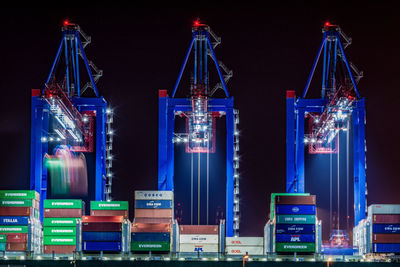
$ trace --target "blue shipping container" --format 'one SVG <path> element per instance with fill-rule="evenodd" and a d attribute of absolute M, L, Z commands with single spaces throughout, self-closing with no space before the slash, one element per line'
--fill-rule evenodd
<path fill-rule="evenodd" d="M 82 232 L 82 240 L 85 241 L 121 241 L 122 236 L 121 232 Z"/>
<path fill-rule="evenodd" d="M 376 253 L 396 253 L 400 252 L 400 244 L 394 244 L 380 243 L 376 243 L 374 244 L 373 245 L 373 252 Z"/>
<path fill-rule="evenodd" d="M 85 251 L 120 251 L 121 249 L 121 242 L 99 242 L 86 241 L 82 242 L 82 249 Z"/>
<path fill-rule="evenodd" d="M 276 234 L 276 242 L 286 242 L 284 243 L 291 242 L 309 242 L 307 243 L 315 242 L 315 235 L 313 234 Z"/>
<path fill-rule="evenodd" d="M 138 209 L 171 209 L 172 207 L 172 201 L 170 200 L 136 200 L 135 203 L 135 208 Z"/>
<path fill-rule="evenodd" d="M 170 233 L 143 233 L 139 232 L 141 233 L 132 233 L 131 236 L 131 241 L 155 241 L 170 242 Z"/>
<path fill-rule="evenodd" d="M 276 214 L 283 214 L 292 215 L 296 214 L 309 215 L 315 215 L 316 211 L 315 205 L 277 205 L 276 204 L 275 209 Z"/>
<path fill-rule="evenodd" d="M 29 217 L 25 216 L 1 216 L 0 219 L 0 225 L 28 225 L 29 221 Z"/>
<path fill-rule="evenodd" d="M 275 229 L 276 234 L 311 234 L 315 233 L 315 225 L 313 224 L 292 224 L 294 225 L 288 224 L 277 224 L 276 227 L 276 231 Z"/>
<path fill-rule="evenodd" d="M 0 251 L 5 251 L 6 249 L 6 243 L 0 243 Z"/>
<path fill-rule="evenodd" d="M 373 225 L 372 229 L 373 233 L 380 233 L 384 234 L 391 233 L 400 233 L 400 224 L 373 224 Z"/>

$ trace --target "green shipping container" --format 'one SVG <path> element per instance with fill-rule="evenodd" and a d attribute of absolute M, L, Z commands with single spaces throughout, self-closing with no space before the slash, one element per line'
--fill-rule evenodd
<path fill-rule="evenodd" d="M 76 227 L 44 227 L 43 230 L 43 235 L 46 236 L 56 236 L 54 235 L 61 236 L 69 236 L 76 235 Z"/>
<path fill-rule="evenodd" d="M 128 201 L 91 201 L 90 204 L 90 209 L 93 210 L 129 210 L 129 206 Z"/>
<path fill-rule="evenodd" d="M 316 216 L 314 215 L 276 215 L 276 224 L 315 224 L 316 218 Z"/>
<path fill-rule="evenodd" d="M 315 243 L 277 243 L 275 244 L 276 252 L 315 252 Z"/>
<path fill-rule="evenodd" d="M 43 239 L 43 245 L 76 245 L 76 237 L 74 236 L 44 236 Z"/>
<path fill-rule="evenodd" d="M 33 190 L 0 190 L 0 199 L 35 199 L 39 201 L 40 201 L 40 197 L 39 193 Z"/>
<path fill-rule="evenodd" d="M 31 199 L 0 199 L 0 206 L 5 207 L 30 207 L 39 208 L 37 204 L 36 205 L 35 200 Z"/>
<path fill-rule="evenodd" d="M 51 208 L 52 209 L 64 209 L 62 208 L 69 209 L 82 209 L 82 200 L 78 199 L 48 199 L 44 200 L 44 208 L 47 209 Z"/>
<path fill-rule="evenodd" d="M 0 243 L 0 251 L 5 251 L 6 249 L 6 243 Z"/>
<path fill-rule="evenodd" d="M 10 226 L 2 225 L 0 227 L 0 233 L 28 233 L 28 226 L 14 226 L 8 225 Z"/>
<path fill-rule="evenodd" d="M 7 240 L 7 236 L 5 235 L 0 235 L 0 243 L 6 243 Z"/>
<path fill-rule="evenodd" d="M 311 194 L 309 193 L 271 193 L 270 210 L 270 219 L 273 220 L 274 216 L 275 198 L 277 196 L 308 196 Z"/>
<path fill-rule="evenodd" d="M 170 242 L 161 242 L 153 241 L 155 242 L 149 241 L 141 241 L 139 242 L 131 242 L 131 251 L 170 251 Z"/>
<path fill-rule="evenodd" d="M 43 220 L 43 225 L 44 227 L 49 226 L 59 226 L 68 227 L 72 227 L 76 226 L 77 222 L 77 220 L 81 218 L 45 218 Z"/>

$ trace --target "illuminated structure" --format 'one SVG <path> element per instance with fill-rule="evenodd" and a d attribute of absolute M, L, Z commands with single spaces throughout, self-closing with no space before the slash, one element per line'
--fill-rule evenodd
<path fill-rule="evenodd" d="M 78 153 L 84 153 L 92 158 L 93 171 L 89 173 L 89 182 L 95 181 L 89 184 L 90 189 L 88 193 L 89 199 L 102 200 L 111 198 L 112 172 L 111 174 L 112 160 L 111 156 L 113 132 L 111 128 L 112 118 L 112 110 L 107 108 L 107 102 L 99 94 L 96 83 L 103 73 L 93 63 L 87 59 L 84 49 L 91 41 L 90 37 L 86 35 L 78 25 L 64 21 L 61 42 L 43 89 L 32 89 L 31 122 L 31 189 L 38 191 L 41 197 L 41 210 L 43 210 L 43 200 L 47 198 L 49 184 L 47 166 L 44 162 L 45 156 L 55 154 L 54 150 L 60 147 Z M 88 77 L 88 82 L 84 85 L 82 77 Z M 88 74 L 83 76 L 82 69 Z M 83 62 L 83 68 L 80 68 L 80 62 Z"/>
<path fill-rule="evenodd" d="M 233 106 L 233 97 L 229 96 L 226 83 L 233 74 L 221 62 L 217 61 L 214 49 L 221 41 L 211 30 L 207 25 L 202 24 L 197 20 L 193 24 L 191 41 L 171 96 L 169 97 L 166 90 L 160 90 L 159 95 L 159 148 L 158 171 L 158 190 L 174 190 L 174 146 L 179 143 L 184 144 L 186 153 L 197 153 L 200 162 L 200 153 L 215 153 L 215 119 L 222 116 L 226 116 L 226 220 L 227 236 L 237 235 L 239 227 L 239 178 L 238 169 L 239 165 L 237 153 L 239 149 L 237 123 L 238 125 L 238 113 Z M 174 98 L 191 52 L 193 52 L 194 60 L 193 78 L 191 82 L 190 98 Z M 209 86 L 208 57 L 212 59 L 218 74 L 219 82 L 211 91 Z M 185 133 L 175 133 L 175 116 L 186 117 L 187 125 Z M 211 98 L 217 89 L 223 89 L 226 98 Z M 224 76 L 221 69 L 225 72 Z"/>
<path fill-rule="evenodd" d="M 287 176 L 286 191 L 302 193 L 305 191 L 304 174 L 304 159 L 305 145 L 309 147 L 309 153 L 337 153 L 339 131 L 348 131 L 348 123 L 352 122 L 354 173 L 354 222 L 356 226 L 360 220 L 365 219 L 366 207 L 366 187 L 365 172 L 366 168 L 365 151 L 365 99 L 361 98 L 357 88 L 357 83 L 362 75 L 353 64 L 349 63 L 346 57 L 344 49 L 351 44 L 351 39 L 346 36 L 339 27 L 328 22 L 324 24 L 322 40 L 302 97 L 295 98 L 294 91 L 287 91 Z M 308 99 L 306 96 L 318 62 L 323 51 L 323 70 L 321 99 Z M 310 123 L 305 133 L 305 118 Z"/>

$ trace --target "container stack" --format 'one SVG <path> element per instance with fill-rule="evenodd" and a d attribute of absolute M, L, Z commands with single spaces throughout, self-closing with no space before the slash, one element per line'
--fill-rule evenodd
<path fill-rule="evenodd" d="M 44 202 L 43 241 L 43 254 L 72 254 L 73 252 L 81 250 L 81 218 L 84 213 L 84 202 L 79 199 L 46 199 Z"/>
<path fill-rule="evenodd" d="M 124 216 L 82 216 L 82 251 L 87 252 L 98 252 L 102 251 L 107 252 L 119 252 L 123 251 L 124 241 L 123 235 L 124 223 Z"/>
<path fill-rule="evenodd" d="M 276 195 L 274 200 L 275 206 L 274 205 L 275 237 L 274 236 L 275 243 L 275 252 L 280 253 L 312 253 L 316 252 L 316 222 L 317 224 L 316 215 L 316 199 L 315 195 Z"/>
<path fill-rule="evenodd" d="M 31 251 L 39 254 L 41 249 L 42 236 L 39 207 L 40 209 L 40 194 L 33 190 L 0 190 L 0 235 L 2 235 L 0 248 L 5 247 L 5 251 Z"/>
<path fill-rule="evenodd" d="M 219 225 L 179 225 L 179 252 L 204 253 L 219 253 L 218 239 L 219 240 Z"/>
<path fill-rule="evenodd" d="M 264 239 L 263 237 L 226 237 L 226 251 L 227 255 L 246 255 L 246 253 L 249 255 L 263 255 L 264 249 L 263 245 Z"/>
<path fill-rule="evenodd" d="M 136 252 L 146 252 L 150 251 L 159 252 L 169 252 L 171 249 L 171 236 L 173 216 L 173 191 L 135 191 L 135 219 L 131 227 L 131 246 L 130 250 Z"/>
<path fill-rule="evenodd" d="M 380 205 L 370 205 L 368 208 L 368 216 L 367 221 L 369 221 L 372 226 L 371 228 L 372 232 L 371 237 L 372 244 L 371 248 L 373 253 L 400 253 L 400 205 L 386 204 Z"/>

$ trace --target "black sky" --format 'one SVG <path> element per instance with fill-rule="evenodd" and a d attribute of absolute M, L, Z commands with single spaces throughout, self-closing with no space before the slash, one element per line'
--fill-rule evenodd
<path fill-rule="evenodd" d="M 116 199 L 133 201 L 133 190 L 155 189 L 157 182 L 158 89 L 172 89 L 191 37 L 191 22 L 198 16 L 222 38 L 222 43 L 216 50 L 217 57 L 233 70 L 234 75 L 228 85 L 230 94 L 234 96 L 236 107 L 240 110 L 241 198 L 242 223 L 240 232 L 244 235 L 261 235 L 268 211 L 268 197 L 271 192 L 283 192 L 285 188 L 285 91 L 291 89 L 301 95 L 321 38 L 321 25 L 327 20 L 340 25 L 346 34 L 352 37 L 353 43 L 346 51 L 350 60 L 364 72 L 365 76 L 359 83 L 360 94 L 366 98 L 367 122 L 367 159 L 368 203 L 400 203 L 398 166 L 400 146 L 398 139 L 399 119 L 398 105 L 400 77 L 399 32 L 400 18 L 396 6 L 386 2 L 326 2 L 322 4 L 312 1 L 306 3 L 282 1 L 264 6 L 242 7 L 238 6 L 195 9 L 119 8 L 101 7 L 86 9 L 1 9 L 2 34 L 0 45 L 0 87 L 2 94 L 0 101 L 0 137 L 3 142 L 0 160 L 0 188 L 29 188 L 30 100 L 30 89 L 43 87 L 61 38 L 61 23 L 66 18 L 79 24 L 88 35 L 92 36 L 92 43 L 86 49 L 87 56 L 105 72 L 98 85 L 100 92 L 115 108 L 115 162 L 113 168 L 117 178 L 114 182 L 113 194 Z M 317 96 L 321 88 L 317 79 L 310 90 Z"/>

